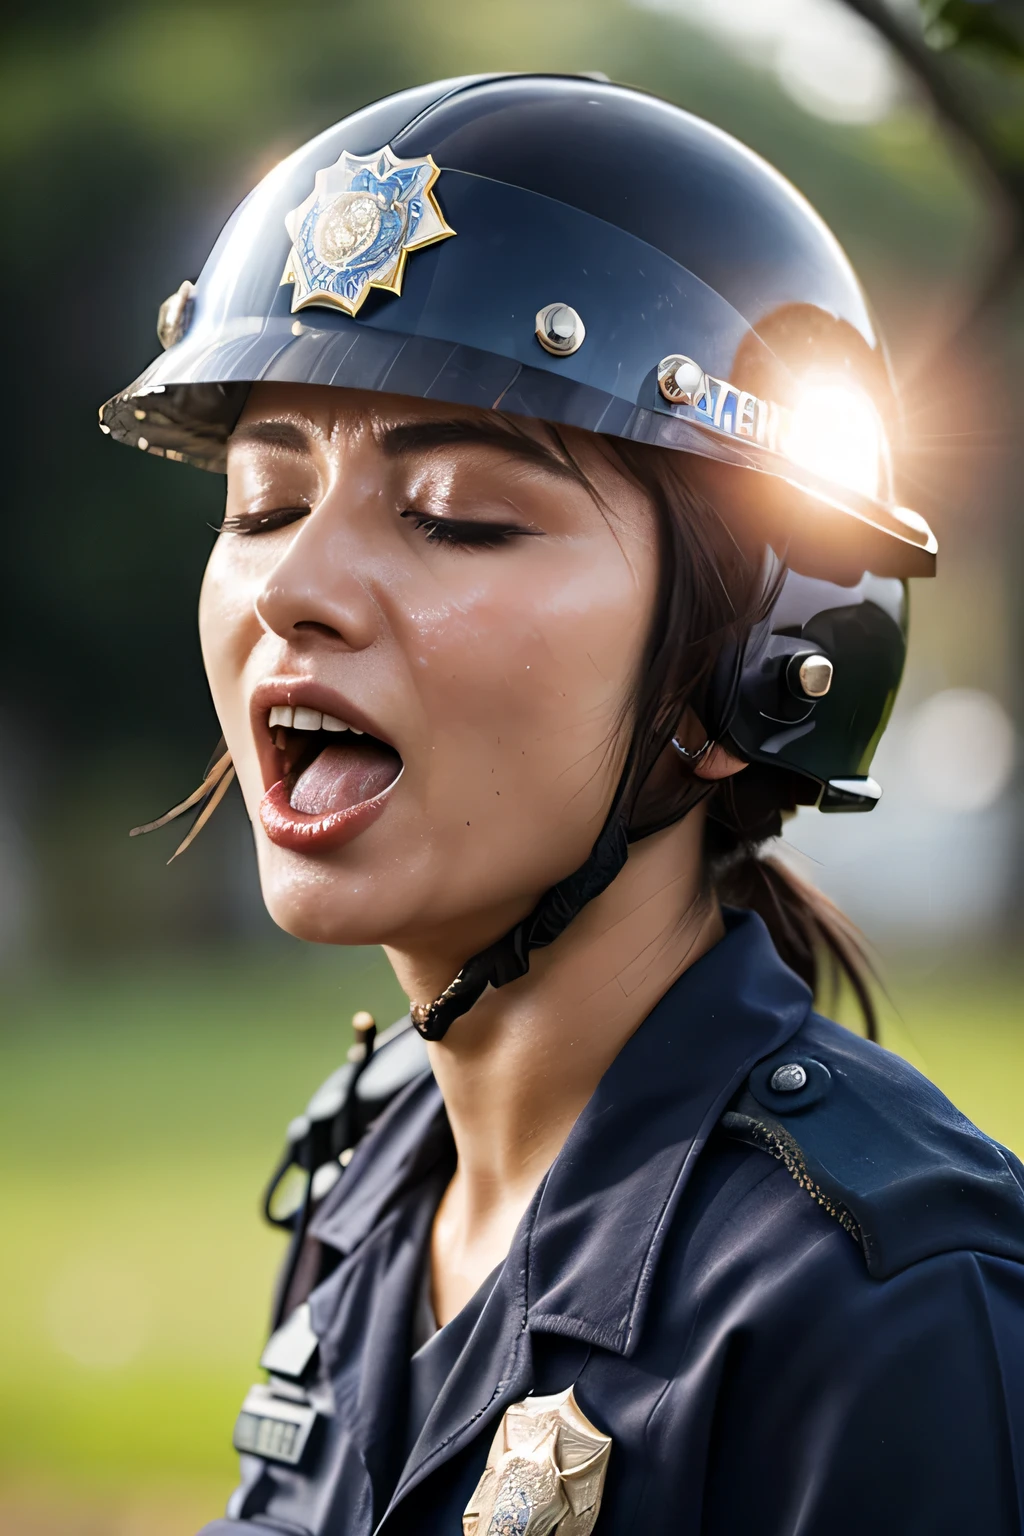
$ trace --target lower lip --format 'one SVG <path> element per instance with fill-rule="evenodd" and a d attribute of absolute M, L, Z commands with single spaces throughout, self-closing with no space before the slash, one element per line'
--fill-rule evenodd
<path fill-rule="evenodd" d="M 288 782 L 281 779 L 266 791 L 259 808 L 260 822 L 269 840 L 277 846 L 300 852 L 318 852 L 332 850 L 344 845 L 356 837 L 374 822 L 385 809 L 394 782 L 378 795 L 349 808 L 321 816 L 299 812 L 290 806 Z"/>

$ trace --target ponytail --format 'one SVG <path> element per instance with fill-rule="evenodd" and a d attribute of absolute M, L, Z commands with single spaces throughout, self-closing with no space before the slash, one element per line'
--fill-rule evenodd
<path fill-rule="evenodd" d="M 781 958 L 818 995 L 826 983 L 835 995 L 844 983 L 855 996 L 868 1039 L 878 1040 L 878 1016 L 873 996 L 879 980 L 860 931 L 831 900 L 775 857 L 762 855 L 760 850 L 766 842 L 781 835 L 783 816 L 796 810 L 798 786 L 779 771 L 752 767 L 720 786 L 710 807 L 705 836 L 705 853 L 709 883 L 722 903 L 752 910 L 762 918 Z"/>

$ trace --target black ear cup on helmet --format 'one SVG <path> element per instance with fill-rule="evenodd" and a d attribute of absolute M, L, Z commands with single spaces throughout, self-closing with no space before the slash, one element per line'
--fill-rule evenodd
<path fill-rule="evenodd" d="M 733 686 L 727 729 L 730 743 L 742 758 L 802 774 L 820 785 L 819 809 L 826 811 L 872 810 L 881 792 L 868 773 L 875 746 L 887 722 L 903 670 L 907 640 L 907 592 L 903 581 L 866 574 L 849 587 L 788 570 L 783 575 L 772 611 L 755 629 L 744 646 L 737 683 L 730 684 L 728 672 L 736 670 L 735 658 L 725 658 L 715 682 L 720 689 Z"/>

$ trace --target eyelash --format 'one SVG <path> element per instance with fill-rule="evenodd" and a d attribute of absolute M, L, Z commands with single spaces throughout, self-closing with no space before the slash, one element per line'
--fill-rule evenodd
<path fill-rule="evenodd" d="M 497 548 L 517 536 L 531 536 L 536 530 L 507 525 L 435 517 L 409 509 L 401 513 L 402 518 L 412 520 L 417 530 L 424 532 L 428 542 L 448 545 L 452 548 Z M 309 514 L 310 507 L 300 506 L 226 515 L 217 532 L 251 536 L 281 529 Z"/>
<path fill-rule="evenodd" d="M 447 545 L 453 548 L 494 548 L 506 544 L 513 537 L 530 535 L 535 531 L 509 525 L 435 517 L 410 509 L 401 513 L 402 519 L 411 519 L 417 530 L 425 533 L 427 541 Z"/>
<path fill-rule="evenodd" d="M 253 535 L 273 531 L 297 521 L 308 514 L 311 509 L 307 506 L 300 506 L 226 515 L 217 532 L 245 535 Z"/>

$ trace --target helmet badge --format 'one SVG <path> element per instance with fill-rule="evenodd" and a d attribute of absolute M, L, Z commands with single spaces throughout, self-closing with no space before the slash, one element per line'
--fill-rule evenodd
<path fill-rule="evenodd" d="M 445 220 L 432 189 L 441 172 L 429 155 L 419 160 L 401 160 L 387 146 L 363 158 L 343 152 L 336 162 L 316 173 L 312 194 L 285 218 L 292 244 L 281 283 L 293 283 L 292 312 L 314 304 L 335 307 L 355 316 L 372 286 L 400 295 L 407 253 L 456 234 Z"/>

